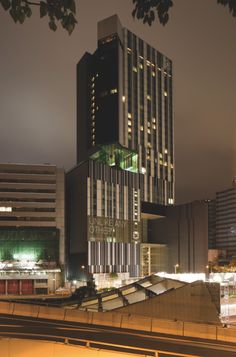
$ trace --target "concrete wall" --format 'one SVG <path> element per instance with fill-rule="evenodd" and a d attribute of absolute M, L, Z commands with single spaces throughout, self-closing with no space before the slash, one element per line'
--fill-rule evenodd
<path fill-rule="evenodd" d="M 66 202 L 67 220 L 66 224 L 67 228 L 67 247 L 69 258 L 69 273 L 71 278 L 78 280 L 83 279 L 81 268 L 81 266 L 87 265 L 88 246 L 87 239 L 87 231 L 88 227 L 87 220 L 87 186 L 88 166 L 87 162 L 73 169 L 66 174 Z"/>
<path fill-rule="evenodd" d="M 169 261 L 168 272 L 173 273 L 175 264 L 179 264 L 179 268 L 181 272 L 201 272 L 206 273 L 206 267 L 208 263 L 208 202 L 200 201 L 190 203 L 166 208 L 166 217 L 161 219 L 153 220 L 149 222 L 149 227 L 150 235 L 149 239 L 151 243 L 167 244 L 169 251 Z"/>

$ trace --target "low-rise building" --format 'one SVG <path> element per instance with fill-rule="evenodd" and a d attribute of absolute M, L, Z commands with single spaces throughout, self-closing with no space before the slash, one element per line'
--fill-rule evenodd
<path fill-rule="evenodd" d="M 59 286 L 55 281 L 60 281 L 58 274 L 65 262 L 65 239 L 64 216 L 64 170 L 48 164 L 41 165 L 11 164 L 0 164 L 0 294 L 6 294 L 53 292 Z"/>

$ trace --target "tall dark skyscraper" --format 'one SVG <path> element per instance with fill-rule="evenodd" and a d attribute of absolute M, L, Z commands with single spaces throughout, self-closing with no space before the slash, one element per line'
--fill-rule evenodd
<path fill-rule="evenodd" d="M 173 132 L 172 87 L 172 64 L 170 60 L 121 25 L 118 17 L 115 15 L 98 23 L 98 47 L 94 54 L 86 53 L 77 65 L 77 166 L 67 174 L 69 220 L 68 221 L 70 245 L 70 252 L 75 258 L 76 264 L 88 265 L 89 271 L 93 273 L 106 272 L 128 272 L 134 276 L 140 275 L 140 243 L 148 243 L 148 219 L 156 218 L 163 213 L 163 206 L 174 204 L 174 155 Z"/>

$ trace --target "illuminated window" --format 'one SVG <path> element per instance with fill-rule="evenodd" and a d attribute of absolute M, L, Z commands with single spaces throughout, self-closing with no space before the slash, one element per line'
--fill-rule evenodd
<path fill-rule="evenodd" d="M 162 153 L 159 153 L 159 157 L 162 158 L 163 157 Z"/>
<path fill-rule="evenodd" d="M 132 130 L 129 126 L 128 131 L 130 134 L 132 131 Z"/>
<path fill-rule="evenodd" d="M 161 71 L 161 69 L 162 68 L 158 67 L 158 70 Z"/>
<path fill-rule="evenodd" d="M 140 126 L 140 130 L 143 131 L 144 129 L 144 127 L 142 126 Z"/>
<path fill-rule="evenodd" d="M 169 198 L 168 200 L 168 204 L 174 204 L 174 202 L 173 198 Z"/>
<path fill-rule="evenodd" d="M 156 121 L 156 119 L 154 118 L 152 118 L 153 123 L 157 122 Z"/>
<path fill-rule="evenodd" d="M 146 168 L 142 167 L 141 169 L 141 173 L 144 174 L 146 173 Z"/>
<path fill-rule="evenodd" d="M 164 96 L 167 97 L 168 93 L 167 95 L 167 91 L 164 91 Z"/>
<path fill-rule="evenodd" d="M 92 78 L 92 82 L 94 82 L 95 78 L 93 76 Z"/>
<path fill-rule="evenodd" d="M 133 51 L 129 48 L 127 48 L 127 52 L 130 53 Z"/>
<path fill-rule="evenodd" d="M 151 64 L 151 62 L 147 60 L 146 61 L 147 66 L 150 66 Z"/>
<path fill-rule="evenodd" d="M 128 120 L 128 125 L 131 126 L 132 124 L 131 120 Z"/>
<path fill-rule="evenodd" d="M 137 72 L 137 68 L 135 67 L 133 67 L 133 71 L 136 72 Z"/>
<path fill-rule="evenodd" d="M 164 166 L 167 166 L 167 162 L 166 163 L 165 161 Z"/>
<path fill-rule="evenodd" d="M 172 163 L 170 166 L 171 166 L 171 169 L 175 168 L 174 167 Z"/>
<path fill-rule="evenodd" d="M 152 126 L 151 125 L 149 121 L 148 123 L 148 127 Z"/>
<path fill-rule="evenodd" d="M 139 59 L 140 57 L 143 61 L 143 56 L 139 55 Z"/>
<path fill-rule="evenodd" d="M 168 150 L 166 148 L 164 152 L 166 153 L 164 154 L 168 154 Z"/>
<path fill-rule="evenodd" d="M 143 64 L 139 64 L 140 69 L 143 69 Z"/>
<path fill-rule="evenodd" d="M 128 113 L 128 118 L 131 119 L 132 118 L 132 114 L 130 113 Z"/>
<path fill-rule="evenodd" d="M 156 129 L 156 125 L 154 123 L 153 127 L 154 131 Z"/>
<path fill-rule="evenodd" d="M 148 127 L 147 133 L 148 131 L 148 134 L 151 134 L 151 131 Z"/>
<path fill-rule="evenodd" d="M 125 96 L 122 96 L 122 102 L 125 102 Z"/>
<path fill-rule="evenodd" d="M 163 161 L 161 159 L 160 161 L 160 165 L 163 165 Z"/>
<path fill-rule="evenodd" d="M 151 100 L 151 96 L 149 95 L 147 95 L 147 99 L 150 100 Z"/>
<path fill-rule="evenodd" d="M 111 90 L 110 93 L 113 94 L 114 94 L 118 92 L 117 88 L 115 88 Z"/>
<path fill-rule="evenodd" d="M 155 77 L 155 72 L 152 72 L 152 76 Z"/>

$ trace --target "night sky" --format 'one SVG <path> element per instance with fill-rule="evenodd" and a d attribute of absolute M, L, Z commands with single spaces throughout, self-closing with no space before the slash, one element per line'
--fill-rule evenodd
<path fill-rule="evenodd" d="M 70 37 L 62 28 L 54 33 L 47 27 L 47 20 L 39 20 L 38 9 L 34 9 L 34 15 L 23 25 L 15 25 L 9 15 L 0 8 L 0 162 L 41 163 L 51 163 L 67 169 L 75 165 L 76 119 L 76 64 L 85 51 L 93 52 L 96 48 L 96 27 L 98 21 L 116 13 L 120 18 L 122 24 L 171 59 L 174 66 L 174 106 L 176 173 L 176 193 L 177 203 L 213 197 L 215 191 L 229 188 L 236 171 L 236 51 L 236 19 L 232 17 L 227 9 L 217 5 L 216 0 L 175 0 L 175 6 L 171 11 L 169 23 L 164 27 L 156 22 L 150 27 L 132 19 L 132 0 L 79 0 L 77 7 L 78 26 Z"/>

